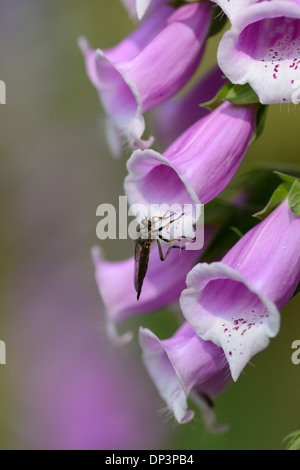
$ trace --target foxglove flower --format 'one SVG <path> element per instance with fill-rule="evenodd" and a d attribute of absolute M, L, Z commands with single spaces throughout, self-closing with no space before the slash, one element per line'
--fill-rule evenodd
<path fill-rule="evenodd" d="M 277 335 L 280 327 L 280 311 L 291 298 L 300 280 L 300 217 L 291 212 L 287 199 L 263 221 L 246 234 L 225 256 L 221 262 L 209 264 L 198 264 L 187 276 L 187 288 L 182 294 L 180 303 L 183 314 L 194 330 L 204 340 L 211 341 L 223 349 L 229 364 L 233 380 L 237 380 L 241 372 L 253 356 L 268 346 L 269 340 Z"/>
<path fill-rule="evenodd" d="M 188 409 L 187 399 L 191 393 L 195 396 L 202 409 L 204 419 L 211 430 L 222 432 L 226 428 L 216 426 L 214 413 L 211 406 L 211 401 L 227 387 L 230 382 L 227 363 L 222 349 L 216 346 L 211 342 L 206 342 L 199 338 L 188 324 L 184 323 L 172 338 L 162 341 L 148 329 L 140 329 L 140 343 L 143 353 L 143 360 L 146 368 L 161 396 L 177 421 L 182 424 L 191 420 L 194 416 L 194 412 Z"/>
<path fill-rule="evenodd" d="M 107 333 L 112 340 L 121 343 L 128 342 L 131 338 L 130 333 L 118 339 L 115 325 L 133 316 L 148 313 L 170 305 L 178 301 L 181 293 L 185 287 L 185 280 L 188 273 L 196 263 L 200 261 L 202 250 L 171 251 L 166 262 L 162 263 L 159 257 L 158 248 L 154 245 L 151 250 L 148 270 L 143 285 L 142 294 L 138 302 L 134 284 L 134 266 L 135 262 L 133 257 L 123 261 L 115 262 L 103 260 L 100 249 L 96 247 L 92 250 L 92 256 L 95 268 L 96 281 L 105 309 Z M 205 248 L 207 247 L 215 231 L 214 226 L 206 226 L 205 231 Z"/>
<path fill-rule="evenodd" d="M 244 1 L 236 0 L 230 2 L 220 1 L 218 2 L 230 16 L 232 20 L 232 28 L 224 34 L 219 46 L 218 55 L 218 62 L 221 69 L 232 83 L 241 85 L 249 83 L 258 96 L 262 104 L 298 102 L 300 73 L 300 0 L 294 0 Z"/>
<path fill-rule="evenodd" d="M 216 65 L 204 75 L 188 92 L 183 95 L 173 98 L 157 108 L 153 119 L 156 137 L 158 141 L 163 148 L 167 148 L 173 142 L 187 129 L 200 119 L 208 115 L 210 111 L 206 108 L 199 105 L 205 103 L 211 100 L 216 96 L 218 92 L 226 82 L 223 72 Z"/>
<path fill-rule="evenodd" d="M 80 39 L 80 45 L 86 61 L 87 72 L 92 82 L 98 91 L 104 108 L 108 117 L 108 126 L 107 133 L 111 149 L 115 155 L 119 155 L 121 148 L 120 140 L 125 139 L 132 148 L 148 148 L 154 140 L 143 141 L 142 136 L 145 130 L 144 114 L 151 109 L 164 102 L 178 92 L 189 80 L 198 66 L 204 51 L 205 42 L 211 20 L 211 4 L 206 2 L 185 5 L 175 10 L 168 5 L 163 5 L 149 17 L 145 23 L 140 26 L 134 34 L 117 47 L 107 51 L 98 50 L 94 51 L 90 48 L 85 40 Z"/>
<path fill-rule="evenodd" d="M 243 159 L 254 133 L 256 108 L 251 105 L 239 107 L 226 102 L 206 117 L 201 119 L 178 138 L 166 151 L 163 155 L 152 150 L 136 150 L 127 163 L 128 175 L 125 180 L 124 187 L 130 205 L 139 204 L 149 208 L 156 204 L 161 205 L 166 204 L 171 206 L 175 204 L 181 206 L 183 211 L 186 204 L 195 207 L 200 204 L 206 204 L 220 194 L 230 182 Z"/>

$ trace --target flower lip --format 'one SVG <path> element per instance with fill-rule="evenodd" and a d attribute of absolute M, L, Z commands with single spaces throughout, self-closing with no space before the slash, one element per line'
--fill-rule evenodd
<path fill-rule="evenodd" d="M 103 62 L 103 68 L 102 73 L 104 76 L 104 83 L 105 81 L 105 73 L 109 74 L 110 72 L 113 76 L 109 79 L 113 78 L 113 81 L 119 81 L 121 87 L 123 84 L 123 80 L 127 87 L 127 92 L 130 93 L 135 100 L 135 103 L 133 99 L 130 100 L 135 112 L 135 108 L 141 108 L 140 97 L 137 89 L 133 83 L 128 80 L 125 74 L 121 71 L 117 65 L 113 64 L 105 53 L 100 49 L 95 50 L 95 65 L 97 69 L 98 64 L 101 68 L 101 62 Z M 107 82 L 107 86 L 103 84 L 101 91 L 105 93 L 109 93 L 109 88 L 111 85 L 111 83 Z M 103 97 L 104 99 L 104 106 L 106 102 L 104 93 Z M 118 108 L 122 111 L 122 107 L 118 104 Z M 108 113 L 111 110 L 107 109 Z"/>
<path fill-rule="evenodd" d="M 95 246 L 92 250 L 92 258 L 95 270 L 95 279 L 103 304 L 108 334 L 113 332 L 113 328 L 118 325 L 123 321 L 134 316 L 152 312 L 177 302 L 183 289 L 185 288 L 185 280 L 186 276 L 190 270 L 199 260 L 201 253 L 197 250 L 187 250 L 183 253 L 179 250 L 174 250 L 169 254 L 167 263 L 162 263 L 160 259 L 157 246 L 153 246 L 150 252 L 149 264 L 146 277 L 144 282 L 142 295 L 138 303 L 136 299 L 136 293 L 134 285 L 134 267 L 135 261 L 133 256 L 125 260 L 119 261 L 109 261 L 104 259 L 100 248 Z M 205 239 L 207 245 L 215 232 L 214 226 L 209 226 L 205 228 Z"/>
<path fill-rule="evenodd" d="M 253 355 L 264 349 L 269 344 L 269 338 L 273 338 L 278 334 L 280 326 L 280 314 L 275 304 L 269 300 L 254 287 L 236 270 L 221 262 L 209 264 L 203 263 L 194 267 L 187 277 L 187 288 L 182 294 L 180 300 L 181 309 L 186 319 L 197 334 L 205 341 L 211 341 L 218 346 L 223 348 L 226 358 L 229 364 L 233 380 L 236 381 L 242 371 Z"/>
<path fill-rule="evenodd" d="M 119 67 L 111 62 L 102 50 L 98 49 L 95 53 L 95 68 L 102 67 L 101 75 L 105 83 L 105 75 L 110 76 L 105 86 L 104 84 L 100 95 L 104 108 L 115 124 L 116 128 L 120 129 L 120 133 L 126 134 L 127 140 L 132 148 L 147 148 L 152 145 L 155 138 L 151 137 L 147 140 L 141 140 L 145 130 L 145 121 L 142 112 L 141 99 L 137 88 L 133 82 L 129 80 Z M 118 94 L 115 90 L 119 90 Z"/>
<path fill-rule="evenodd" d="M 88 41 L 84 38 L 79 38 L 79 46 L 85 58 L 87 71 L 92 82 L 98 91 L 100 99 L 109 119 L 109 128 L 113 133 L 111 139 L 107 138 L 112 153 L 117 157 L 120 153 L 121 144 L 117 145 L 113 140 L 121 140 L 126 139 L 132 148 L 149 148 L 152 144 L 155 138 L 151 137 L 147 140 L 141 139 L 145 131 L 145 121 L 142 112 L 141 100 L 140 95 L 136 86 L 122 71 L 118 64 L 114 64 L 103 50 L 99 49 L 93 51 L 90 47 Z"/>
<path fill-rule="evenodd" d="M 300 55 L 299 51 L 300 41 L 300 5 L 292 1 L 279 1 L 275 0 L 271 2 L 266 1 L 254 4 L 244 9 L 236 18 L 231 29 L 222 38 L 218 52 L 218 62 L 225 75 L 234 83 L 241 84 L 249 83 L 259 97 L 261 103 L 265 104 L 294 102 L 293 85 L 299 77 L 298 67 L 300 63 Z"/>
<path fill-rule="evenodd" d="M 265 19 L 283 17 L 299 19 L 300 13 L 300 5 L 292 1 L 280 0 L 271 1 L 264 1 L 259 3 L 253 4 L 244 9 L 237 17 L 234 23 L 234 28 L 240 32 L 245 28 L 251 24 Z"/>
<path fill-rule="evenodd" d="M 164 4 L 144 23 L 127 40 L 123 41 L 116 47 L 103 51 L 99 49 L 95 52 L 91 50 L 86 41 L 80 39 L 79 44 L 85 58 L 87 71 L 100 96 L 104 109 L 116 127 L 110 126 L 109 144 L 115 154 L 120 153 L 121 145 L 111 142 L 112 138 L 122 139 L 134 149 L 138 148 L 143 149 L 148 148 L 152 145 L 153 139 L 143 141 L 142 137 L 145 130 L 144 114 L 176 94 L 190 79 L 197 68 L 204 52 L 207 32 L 210 24 L 211 16 L 211 10 L 208 3 L 201 5 L 197 3 L 183 6 L 175 10 L 171 6 Z M 173 54 L 168 53 L 170 43 L 173 47 Z"/>
<path fill-rule="evenodd" d="M 225 432 L 227 426 L 217 424 L 211 400 L 220 394 L 231 382 L 227 373 L 226 361 L 223 351 L 212 343 L 203 341 L 197 336 L 188 323 L 184 323 L 171 338 L 161 341 L 157 336 L 147 329 L 140 328 L 140 343 L 143 353 L 143 361 L 148 372 L 165 403 L 176 419 L 180 424 L 189 422 L 194 416 L 194 412 L 188 409 L 188 397 L 191 395 L 201 408 L 203 420 L 210 431 L 216 433 Z"/>
<path fill-rule="evenodd" d="M 129 174 L 125 179 L 124 186 L 130 204 L 143 204 L 146 206 L 153 204 L 167 204 L 171 207 L 174 203 L 183 205 L 190 204 L 194 206 L 201 204 L 198 197 L 193 189 L 187 181 L 181 175 L 166 157 L 152 150 L 136 150 L 128 161 L 127 166 Z"/>
<path fill-rule="evenodd" d="M 188 410 L 187 397 L 187 392 L 179 374 L 170 357 L 159 338 L 149 330 L 141 328 L 140 331 L 140 344 L 144 352 L 143 359 L 146 367 L 160 394 L 165 401 L 177 420 L 181 424 L 186 423 L 193 419 L 195 413 L 191 410 Z M 144 351 L 148 351 L 147 358 Z M 164 379 L 160 381 L 159 377 Z"/>

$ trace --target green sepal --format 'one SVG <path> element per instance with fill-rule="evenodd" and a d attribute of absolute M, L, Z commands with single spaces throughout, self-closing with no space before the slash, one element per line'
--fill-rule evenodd
<path fill-rule="evenodd" d="M 253 217 L 260 218 L 258 219 L 263 220 L 275 209 L 279 206 L 288 195 L 289 193 L 290 187 L 288 183 L 283 183 L 278 186 L 278 187 L 274 192 L 271 197 L 270 200 L 264 209 L 254 214 L 253 213 Z"/>
<path fill-rule="evenodd" d="M 265 126 L 266 118 L 267 114 L 268 106 L 264 105 L 260 105 L 258 108 L 256 116 L 256 125 L 254 133 L 252 138 L 251 143 L 252 144 L 261 136 L 264 130 Z"/>
<path fill-rule="evenodd" d="M 234 104 L 241 105 L 260 103 L 258 96 L 250 86 L 249 84 L 241 85 L 236 85 L 230 84 L 232 85 L 228 93 L 227 94 L 225 99 L 230 102 Z"/>
<path fill-rule="evenodd" d="M 283 442 L 289 441 L 288 442 L 286 446 L 286 450 L 291 450 L 289 451 L 296 450 L 300 450 L 300 431 L 298 430 L 294 432 L 289 434 L 290 435 L 286 436 Z"/>
<path fill-rule="evenodd" d="M 228 81 L 221 89 L 213 99 L 207 102 L 199 104 L 202 107 L 204 107 L 210 110 L 215 110 L 219 106 L 225 101 L 228 101 L 234 104 L 239 105 L 256 104 L 260 103 L 257 95 L 250 86 L 249 84 L 241 85 L 235 85 Z"/>
<path fill-rule="evenodd" d="M 274 172 L 282 181 L 288 183 L 291 188 L 295 181 L 299 179 L 298 177 L 286 174 L 278 171 L 274 171 Z"/>
<path fill-rule="evenodd" d="M 288 200 L 291 211 L 296 215 L 300 215 L 300 179 L 294 176 L 293 176 L 278 172 L 275 173 L 289 186 Z"/>
<path fill-rule="evenodd" d="M 300 179 L 294 176 L 288 175 L 277 171 L 273 172 L 283 181 L 276 189 L 273 193 L 268 203 L 264 209 L 254 214 L 253 216 L 263 220 L 287 198 L 288 198 L 289 206 L 292 212 L 296 215 L 300 215 Z"/>
<path fill-rule="evenodd" d="M 300 180 L 295 180 L 292 186 L 288 195 L 289 206 L 292 212 L 297 215 L 300 215 Z"/>
<path fill-rule="evenodd" d="M 244 85 L 234 85 L 230 82 L 227 82 L 220 90 L 215 97 L 211 100 L 205 103 L 200 104 L 200 106 L 213 111 L 216 109 L 226 101 L 228 101 L 236 105 L 246 105 L 257 104 L 256 123 L 254 132 L 250 143 L 252 144 L 262 135 L 265 125 L 268 107 L 260 104 L 259 100 L 256 94 L 248 84 Z"/>
<path fill-rule="evenodd" d="M 241 239 L 244 235 L 239 228 L 238 228 L 234 226 L 230 226 L 229 228 L 228 226 L 229 230 L 230 230 L 235 234 L 236 234 L 239 239 Z"/>
<path fill-rule="evenodd" d="M 203 107 L 211 111 L 213 111 L 219 107 L 225 100 L 226 102 L 226 97 L 232 86 L 232 83 L 228 82 L 220 89 L 220 90 L 214 98 L 204 103 L 199 104 L 200 107 Z"/>

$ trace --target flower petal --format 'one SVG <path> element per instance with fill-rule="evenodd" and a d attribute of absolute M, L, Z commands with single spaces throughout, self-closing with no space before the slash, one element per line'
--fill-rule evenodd
<path fill-rule="evenodd" d="M 300 218 L 291 211 L 287 198 L 265 219 L 244 235 L 223 258 L 222 262 L 233 268 L 241 274 L 255 289 L 260 291 L 264 296 L 276 304 L 277 308 L 280 310 L 286 305 L 294 293 L 300 281 Z"/>
<path fill-rule="evenodd" d="M 170 206 L 174 204 L 179 204 L 183 206 L 189 204 L 194 205 L 201 204 L 195 192 L 188 183 L 173 166 L 167 158 L 157 152 L 150 150 L 136 150 L 127 163 L 128 175 L 125 179 L 124 186 L 130 205 L 135 204 L 142 204 L 149 208 L 154 204 L 166 204 Z"/>
<path fill-rule="evenodd" d="M 80 45 L 86 61 L 87 72 L 92 82 L 98 91 L 104 108 L 108 116 L 108 144 L 114 156 L 119 156 L 122 141 L 127 141 L 132 148 L 147 148 L 153 144 L 153 136 L 146 140 L 141 140 L 145 130 L 145 121 L 141 111 L 140 96 L 134 84 L 127 80 L 118 68 L 109 59 L 104 52 L 99 49 L 96 52 L 91 49 L 86 41 L 81 40 Z M 115 143 L 112 141 L 116 139 Z"/>
<path fill-rule="evenodd" d="M 219 195 L 227 186 L 235 174 L 245 155 L 253 135 L 255 124 L 255 106 L 236 106 L 226 102 L 213 112 L 196 123 L 181 135 L 162 155 L 152 150 L 136 151 L 127 162 L 128 174 L 124 186 L 130 204 L 142 204 L 147 205 L 156 204 L 191 204 L 195 206 L 200 203 L 206 204 Z"/>
<path fill-rule="evenodd" d="M 218 92 L 226 82 L 225 76 L 217 65 L 210 70 L 186 93 L 168 101 L 157 108 L 153 119 L 154 123 L 155 133 L 159 142 L 165 149 L 169 146 L 185 131 L 196 122 L 209 114 L 209 110 L 198 105 L 201 103 L 206 103 L 215 97 Z"/>
<path fill-rule="evenodd" d="M 211 6 L 205 2 L 201 3 L 187 4 L 173 11 L 167 21 L 165 26 L 141 52 L 136 58 L 129 62 L 121 63 L 119 67 L 125 77 L 136 86 L 140 96 L 142 109 L 144 113 L 159 105 L 178 93 L 191 78 L 199 65 L 205 49 L 206 39 L 211 21 Z M 173 51 L 170 55 L 170 46 Z"/>
<path fill-rule="evenodd" d="M 254 355 L 267 347 L 269 343 L 269 338 L 273 338 L 278 334 L 280 326 L 280 314 L 275 304 L 266 298 L 249 284 L 237 271 L 222 263 L 212 263 L 211 265 L 205 264 L 199 264 L 190 272 L 187 278 L 187 288 L 182 294 L 180 300 L 180 306 L 185 317 L 195 331 L 203 340 L 210 341 L 223 348 L 225 354 L 231 370 L 232 378 L 236 381 L 244 368 Z"/>
<path fill-rule="evenodd" d="M 236 19 L 231 29 L 223 37 L 220 43 L 218 53 L 218 62 L 220 67 L 229 80 L 236 84 L 241 84 L 249 83 L 257 94 L 262 104 L 285 103 L 295 102 L 297 98 L 300 75 L 300 4 L 293 1 L 287 1 L 273 0 L 260 2 L 245 9 Z"/>
<path fill-rule="evenodd" d="M 143 351 L 143 361 L 160 394 L 178 422 L 182 424 L 191 420 L 194 416 L 194 412 L 188 409 L 187 399 L 192 390 L 197 395 L 205 412 L 212 429 L 214 422 L 212 415 L 207 413 L 208 402 L 206 398 L 212 387 L 214 380 L 218 385 L 218 393 L 228 385 L 223 351 L 211 343 L 202 341 L 187 324 L 183 324 L 172 338 L 162 341 L 148 329 L 140 329 L 140 344 Z M 204 405 L 206 399 L 206 407 Z"/>
<path fill-rule="evenodd" d="M 95 275 L 98 288 L 105 307 L 107 325 L 114 325 L 126 319 L 136 315 L 148 313 L 171 304 L 179 299 L 181 293 L 185 286 L 185 279 L 189 271 L 199 259 L 201 255 L 201 251 L 188 251 L 172 250 L 169 255 L 166 261 L 162 263 L 159 257 L 157 246 L 153 246 L 150 253 L 150 259 L 147 274 L 144 281 L 141 298 L 137 302 L 137 294 L 134 287 L 134 258 L 132 257 L 124 261 L 114 262 L 104 260 L 101 251 L 98 247 L 94 247 L 92 251 L 92 256 L 95 268 Z M 212 229 L 206 229 L 205 236 L 205 242 L 209 244 L 213 231 Z"/>
<path fill-rule="evenodd" d="M 174 415 L 175 419 L 180 423 L 186 423 L 193 419 L 195 413 L 191 410 L 188 410 L 187 397 L 187 393 L 182 382 L 167 353 L 158 337 L 148 329 L 140 329 L 140 344 L 143 350 L 143 359 L 150 376 L 155 383 L 160 394 Z M 157 374 L 159 378 L 157 379 Z"/>
<path fill-rule="evenodd" d="M 99 49 L 94 52 L 90 49 L 86 41 L 81 39 L 79 43 L 85 58 L 87 72 L 98 92 L 104 108 L 110 119 L 114 121 L 115 127 L 134 150 L 138 148 L 143 149 L 148 148 L 152 143 L 154 139 L 142 140 L 142 136 L 145 130 L 145 123 L 143 114 L 175 95 L 188 81 L 196 70 L 202 57 L 205 47 L 207 33 L 211 22 L 211 9 L 209 3 L 201 3 L 187 4 L 175 10 L 168 4 L 162 5 L 127 39 L 123 41 L 117 46 L 105 52 Z M 168 53 L 172 44 L 172 54 Z"/>
<path fill-rule="evenodd" d="M 113 157 L 117 158 L 121 155 L 122 151 L 123 143 L 122 133 L 120 132 L 111 118 L 107 117 L 105 121 L 105 128 L 106 132 L 105 133 L 108 147 Z"/>

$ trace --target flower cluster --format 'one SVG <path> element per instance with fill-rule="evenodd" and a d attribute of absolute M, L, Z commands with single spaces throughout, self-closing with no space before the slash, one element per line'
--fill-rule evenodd
<path fill-rule="evenodd" d="M 131 206 L 179 206 L 178 213 L 182 215 L 186 204 L 207 208 L 230 184 L 251 145 L 262 131 L 266 105 L 295 102 L 300 76 L 300 0 L 180 0 L 172 2 L 165 0 L 123 0 L 123 4 L 138 24 L 130 36 L 109 50 L 93 49 L 83 37 L 79 43 L 85 59 L 87 72 L 98 93 L 107 117 L 107 140 L 113 156 L 121 156 L 124 142 L 133 152 L 127 162 L 128 174 L 123 185 Z M 181 242 L 181 250 L 172 250 L 167 258 L 159 256 L 156 248 L 144 253 L 143 293 L 138 301 L 133 280 L 136 260 L 132 257 L 119 263 L 105 260 L 97 247 L 92 250 L 97 283 L 106 311 L 107 331 L 114 340 L 125 343 L 130 337 L 117 338 L 116 325 L 132 316 L 146 314 L 171 305 L 180 306 L 181 326 L 170 339 L 160 340 L 151 330 L 140 328 L 140 342 L 144 363 L 160 394 L 179 423 L 190 421 L 194 415 L 187 405 L 190 394 L 197 399 L 209 427 L 218 431 L 210 402 L 231 383 L 236 381 L 253 356 L 267 347 L 280 330 L 280 311 L 294 295 L 300 281 L 300 181 L 295 177 L 280 175 L 284 182 L 276 190 L 267 207 L 259 215 L 262 220 L 254 224 L 235 244 L 221 249 L 208 263 L 203 256 L 220 230 L 220 219 L 205 221 L 203 248 L 189 251 Z M 224 23 L 224 17 L 230 24 L 220 42 L 215 66 L 200 78 L 196 74 L 209 39 Z M 229 204 L 240 206 L 248 196 L 243 192 Z M 158 241 L 170 242 L 158 234 L 156 239 L 147 238 L 148 247 Z M 152 137 L 146 128 L 146 120 L 153 132 Z M 216 15 L 216 8 L 223 10 L 223 16 Z"/>

